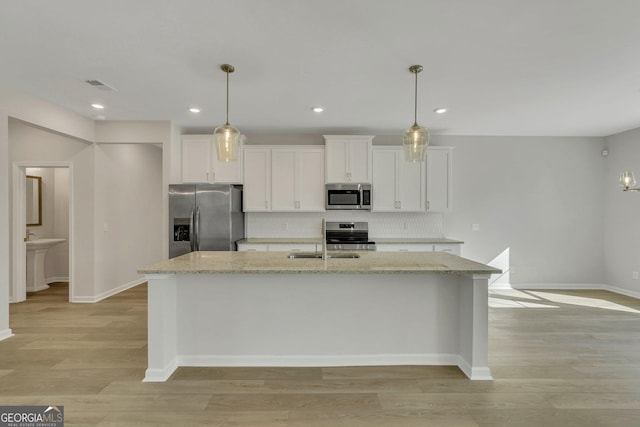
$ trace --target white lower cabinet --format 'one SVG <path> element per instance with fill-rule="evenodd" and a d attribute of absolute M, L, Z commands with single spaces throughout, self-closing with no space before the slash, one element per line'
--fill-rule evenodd
<path fill-rule="evenodd" d="M 280 252 L 315 252 L 317 247 L 315 243 L 244 243 L 238 243 L 238 251 L 257 251 Z"/>
<path fill-rule="evenodd" d="M 239 252 L 246 251 L 251 251 L 264 252 L 268 251 L 269 245 L 267 244 L 254 244 L 242 243 L 238 243 L 237 245 L 237 249 Z"/>
<path fill-rule="evenodd" d="M 443 244 L 421 243 L 376 243 L 376 250 L 380 252 L 445 252 L 460 256 L 461 252 L 461 244 Z"/>

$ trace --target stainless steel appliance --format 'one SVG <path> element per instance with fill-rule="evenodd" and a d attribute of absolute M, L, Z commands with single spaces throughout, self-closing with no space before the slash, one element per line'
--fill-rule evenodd
<path fill-rule="evenodd" d="M 170 259 L 193 251 L 236 251 L 236 241 L 244 239 L 244 214 L 242 210 L 242 186 L 215 184 L 176 184 L 169 186 L 169 225 L 170 229 L 169 254 Z"/>
<path fill-rule="evenodd" d="M 368 229 L 368 222 L 331 222 L 327 221 L 325 234 L 327 250 L 363 250 L 376 251 L 375 242 L 369 240 Z"/>
<path fill-rule="evenodd" d="M 371 184 L 361 184 L 352 183 L 348 184 L 326 184 L 326 210 L 371 210 L 372 191 Z"/>

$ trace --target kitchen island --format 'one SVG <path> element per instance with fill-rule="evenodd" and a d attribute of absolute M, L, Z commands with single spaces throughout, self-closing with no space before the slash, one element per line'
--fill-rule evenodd
<path fill-rule="evenodd" d="M 178 366 L 346 366 L 369 365 L 457 365 L 471 380 L 491 379 L 488 363 L 488 278 L 501 270 L 442 252 L 385 253 L 379 252 L 359 252 L 360 259 L 290 259 L 285 252 L 193 252 L 139 270 L 148 280 L 148 366 L 144 381 L 165 381 Z"/>

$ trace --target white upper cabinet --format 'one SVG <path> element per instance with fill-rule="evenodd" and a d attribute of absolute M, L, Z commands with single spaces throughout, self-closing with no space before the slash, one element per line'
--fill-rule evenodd
<path fill-rule="evenodd" d="M 404 157 L 404 153 L 402 147 L 386 147 L 378 146 L 373 148 L 373 155 L 372 210 L 377 211 L 403 211 L 418 212 L 426 210 L 426 181 L 425 162 L 407 162 Z"/>
<path fill-rule="evenodd" d="M 371 152 L 373 136 L 362 136 L 358 135 L 344 136 L 339 136 L 325 135 L 326 145 L 326 183 L 371 183 Z"/>
<path fill-rule="evenodd" d="M 234 162 L 222 162 L 217 159 L 212 135 L 185 135 L 182 139 L 182 182 L 187 183 L 219 183 L 242 184 L 242 169 L 243 165 L 242 156 L 242 146 L 238 151 L 238 160 Z"/>
<path fill-rule="evenodd" d="M 309 212 L 325 211 L 324 195 L 324 147 L 286 146 L 274 147 L 255 147 L 245 147 L 244 212 L 254 211 Z"/>
<path fill-rule="evenodd" d="M 243 199 L 243 210 L 246 212 L 270 211 L 271 191 L 271 149 L 258 146 L 249 147 L 247 145 L 244 149 L 244 176 Z"/>
<path fill-rule="evenodd" d="M 453 147 L 429 147 L 427 153 L 427 158 L 426 162 L 427 170 L 427 210 L 434 212 L 444 212 L 452 210 L 452 163 Z"/>

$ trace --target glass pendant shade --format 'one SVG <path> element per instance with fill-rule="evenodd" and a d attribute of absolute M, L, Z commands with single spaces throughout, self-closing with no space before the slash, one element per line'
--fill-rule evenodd
<path fill-rule="evenodd" d="M 633 172 L 629 171 L 624 171 L 620 176 L 620 185 L 624 190 L 628 190 L 630 187 L 634 187 L 636 185 L 636 181 Z"/>
<path fill-rule="evenodd" d="M 228 123 L 218 127 L 214 130 L 214 138 L 217 156 L 220 161 L 229 162 L 238 160 L 237 159 L 238 148 L 240 144 L 240 134 L 239 130 L 235 128 Z"/>
<path fill-rule="evenodd" d="M 429 141 L 429 132 L 423 127 L 415 124 L 403 134 L 403 143 L 405 154 L 405 160 L 412 162 L 420 162 L 425 160 L 426 156 L 427 148 Z"/>

